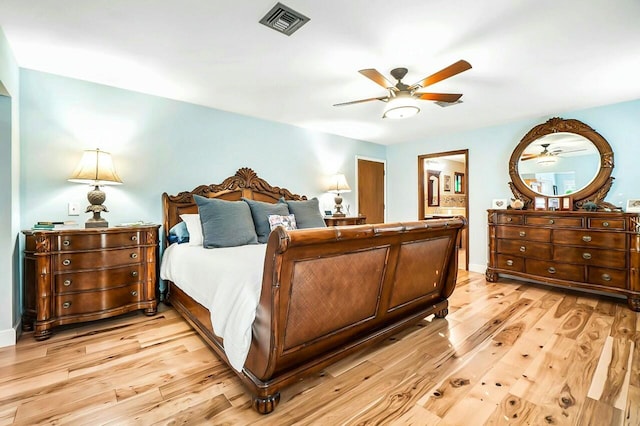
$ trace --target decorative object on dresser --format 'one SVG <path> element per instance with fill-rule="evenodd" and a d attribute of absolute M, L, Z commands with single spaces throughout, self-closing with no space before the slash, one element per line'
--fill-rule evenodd
<path fill-rule="evenodd" d="M 593 290 L 626 296 L 630 309 L 640 312 L 640 214 L 612 211 L 615 207 L 604 199 L 612 183 L 613 153 L 607 141 L 587 125 L 578 121 L 555 118 L 533 128 L 516 147 L 509 163 L 510 185 L 515 197 L 523 199 L 530 210 L 488 211 L 489 259 L 486 275 L 488 281 L 495 282 L 504 274 L 567 287 Z M 559 153 L 571 151 L 574 167 L 568 183 L 573 189 L 568 196 L 564 190 L 555 195 L 554 186 L 568 184 L 557 176 L 558 180 L 544 183 L 536 173 L 527 176 L 520 172 L 519 163 L 535 158 L 537 154 L 526 154 L 528 146 L 539 144 L 544 141 L 544 155 L 559 157 L 558 165 L 567 160 Z M 539 173 L 546 178 L 560 173 L 551 173 L 551 168 Z M 590 172 L 581 180 L 582 161 Z M 593 152 L 587 156 L 579 155 L 585 152 Z"/>
<path fill-rule="evenodd" d="M 334 198 L 335 206 L 335 211 L 333 214 L 334 217 L 344 217 L 347 215 L 342 212 L 342 200 L 341 193 L 350 192 L 351 190 L 347 182 L 344 174 L 337 174 L 335 175 L 331 176 L 327 191 L 336 194 Z"/>
<path fill-rule="evenodd" d="M 155 315 L 157 308 L 156 289 L 157 285 L 158 235 L 159 224 L 130 227 L 40 231 L 36 230 L 23 231 L 26 237 L 25 246 L 23 292 L 24 307 L 23 314 L 23 330 L 33 331 L 35 340 L 48 339 L 56 326 L 106 318 L 143 308 L 146 315 Z"/>
<path fill-rule="evenodd" d="M 458 264 L 455 244 L 467 222 L 463 217 L 423 221 L 343 227 L 317 227 L 289 231 L 279 225 L 269 234 L 266 246 L 257 244 L 233 248 L 239 250 L 248 249 L 252 254 L 261 249 L 267 254 L 249 261 L 249 251 L 237 256 L 245 265 L 230 265 L 231 275 L 238 275 L 237 269 L 248 270 L 258 269 L 259 300 L 251 324 L 247 327 L 250 343 L 243 363 L 234 370 L 252 394 L 253 407 L 260 413 L 269 413 L 277 406 L 282 389 L 367 346 L 377 343 L 432 314 L 441 319 L 448 314 L 447 298 L 454 290 Z M 185 265 L 199 258 L 194 248 L 176 243 L 165 248 L 161 270 L 168 283 L 168 301 L 198 332 L 222 360 L 234 366 L 224 346 L 236 340 L 233 336 L 219 337 L 214 330 L 212 315 L 221 313 L 196 301 L 197 294 L 188 294 L 189 286 L 211 288 L 224 281 L 222 267 L 213 270 L 210 262 Z M 233 201 L 244 199 L 273 203 L 307 199 L 283 188 L 271 186 L 248 168 L 243 168 L 219 184 L 205 185 L 174 195 L 163 194 L 165 241 L 169 241 L 171 228 L 179 225 L 181 218 L 198 212 L 194 195 Z M 201 265 L 207 268 L 208 274 L 197 274 L 193 284 L 187 276 L 173 275 L 171 267 L 182 247 L 187 253 L 179 269 L 192 271 Z M 209 255 L 221 255 L 220 250 L 201 249 Z M 205 284 L 203 275 L 211 276 L 215 280 Z M 223 299 L 220 306 L 227 307 L 232 301 Z"/>
<path fill-rule="evenodd" d="M 94 150 L 85 150 L 80 162 L 69 179 L 70 182 L 83 183 L 92 185 L 94 188 L 88 192 L 87 198 L 90 203 L 85 212 L 92 212 L 94 216 L 86 221 L 85 228 L 103 228 L 108 227 L 108 222 L 100 216 L 102 211 L 108 212 L 107 208 L 103 204 L 106 199 L 106 196 L 99 186 L 121 184 L 122 182 L 116 172 L 110 153 L 96 149 Z"/>
<path fill-rule="evenodd" d="M 349 217 L 324 217 L 324 220 L 327 226 L 336 226 L 357 225 L 361 225 L 366 224 L 366 216 L 360 215 L 361 216 Z"/>

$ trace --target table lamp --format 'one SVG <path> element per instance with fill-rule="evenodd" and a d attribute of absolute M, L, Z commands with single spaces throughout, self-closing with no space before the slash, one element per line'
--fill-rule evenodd
<path fill-rule="evenodd" d="M 346 192 L 350 192 L 351 190 L 345 178 L 344 174 L 336 174 L 330 178 L 330 183 L 327 191 L 336 194 L 334 198 L 335 206 L 335 213 L 333 213 L 333 217 L 345 217 L 346 215 L 342 211 L 342 202 L 343 200 L 340 194 Z"/>

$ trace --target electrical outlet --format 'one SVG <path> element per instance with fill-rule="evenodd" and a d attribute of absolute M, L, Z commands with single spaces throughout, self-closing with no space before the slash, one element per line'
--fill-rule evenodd
<path fill-rule="evenodd" d="M 79 203 L 75 202 L 69 202 L 68 205 L 68 215 L 71 216 L 79 216 L 80 212 L 79 207 Z"/>

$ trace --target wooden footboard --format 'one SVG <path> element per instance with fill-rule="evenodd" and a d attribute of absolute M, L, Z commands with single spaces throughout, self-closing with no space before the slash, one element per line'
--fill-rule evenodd
<path fill-rule="evenodd" d="M 464 218 L 458 218 L 387 224 L 324 228 L 289 231 L 279 228 L 270 234 L 265 259 L 261 298 L 253 328 L 253 340 L 241 377 L 253 394 L 254 406 L 261 413 L 271 412 L 277 404 L 282 388 L 366 346 L 376 343 L 431 314 L 443 318 L 447 313 L 447 298 L 454 290 L 457 271 L 456 239 L 466 224 Z M 213 334 L 207 310 L 178 290 L 171 289 L 169 299 L 211 345 L 222 358 L 226 360 L 220 341 Z"/>

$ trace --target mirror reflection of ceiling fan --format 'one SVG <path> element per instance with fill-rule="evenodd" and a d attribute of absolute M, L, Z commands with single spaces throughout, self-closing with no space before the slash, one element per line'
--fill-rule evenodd
<path fill-rule="evenodd" d="M 384 96 L 364 99 L 335 104 L 333 106 L 342 106 L 379 100 L 388 103 L 382 118 L 406 118 L 416 114 L 420 111 L 417 100 L 427 100 L 448 103 L 456 103 L 463 94 L 417 92 L 419 90 L 472 68 L 466 60 L 461 60 L 409 86 L 401 81 L 409 70 L 405 68 L 395 68 L 389 73 L 398 81 L 395 85 L 390 82 L 376 69 L 363 69 L 358 72 L 388 90 L 388 94 Z"/>
<path fill-rule="evenodd" d="M 561 148 L 550 150 L 548 149 L 551 144 L 545 143 L 540 145 L 544 148 L 540 153 L 536 154 L 526 154 L 526 153 L 521 156 L 521 161 L 531 160 L 537 158 L 554 157 L 564 153 L 568 153 L 582 151 L 586 151 L 585 148 L 570 150 L 564 150 Z"/>

